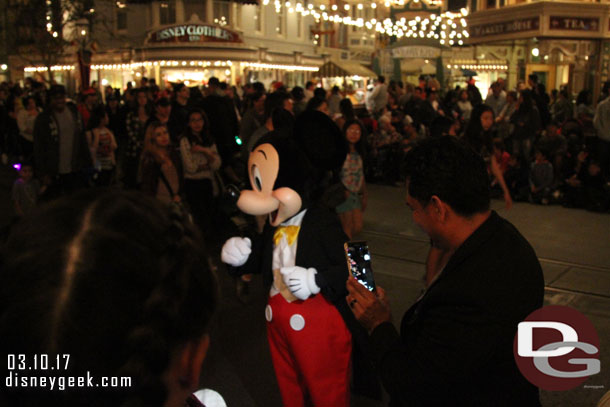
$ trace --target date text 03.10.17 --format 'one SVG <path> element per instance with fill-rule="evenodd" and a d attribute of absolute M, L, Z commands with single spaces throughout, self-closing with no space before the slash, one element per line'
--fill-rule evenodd
<path fill-rule="evenodd" d="M 57 355 L 39 354 L 28 355 L 22 354 L 7 354 L 7 366 L 9 371 L 19 370 L 20 371 L 35 370 L 39 371 L 60 370 L 67 370 L 69 366 L 70 354 L 55 354 Z"/>

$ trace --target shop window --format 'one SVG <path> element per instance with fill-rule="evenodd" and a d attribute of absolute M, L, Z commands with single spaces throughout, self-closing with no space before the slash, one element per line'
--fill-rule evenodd
<path fill-rule="evenodd" d="M 258 33 L 262 31 L 262 16 L 261 7 L 257 5 L 256 7 L 255 5 L 254 21 L 254 25 L 255 29 Z"/>
<path fill-rule="evenodd" d="M 219 0 L 214 0 L 213 8 L 214 12 L 214 22 L 217 23 L 224 21 L 223 25 L 224 24 L 231 25 L 231 4 L 229 1 Z"/>
<path fill-rule="evenodd" d="M 301 13 L 297 13 L 296 20 L 297 18 L 297 36 L 298 38 L 302 38 L 302 34 L 303 18 Z"/>
<path fill-rule="evenodd" d="M 347 38 L 347 27 L 343 24 L 339 26 L 339 38 L 338 43 L 339 41 L 339 47 L 346 47 L 347 43 L 346 36 Z"/>
<path fill-rule="evenodd" d="M 167 2 L 162 2 L 160 5 L 160 21 L 161 25 L 175 24 L 176 20 L 176 12 L 175 1 L 169 1 Z"/>
<path fill-rule="evenodd" d="M 197 15 L 201 21 L 206 21 L 207 14 L 206 11 L 206 3 L 199 0 L 184 0 L 184 14 L 186 20 L 190 19 L 193 14 Z"/>
<path fill-rule="evenodd" d="M 233 25 L 237 28 L 241 28 L 242 21 L 241 20 L 241 15 L 242 5 L 240 4 L 235 3 L 231 6 L 233 7 L 234 15 L 234 21 Z"/>
<path fill-rule="evenodd" d="M 127 28 L 127 13 L 125 10 L 119 9 L 121 10 L 117 10 L 117 14 L 116 18 L 117 24 L 117 30 L 126 30 Z"/>
<path fill-rule="evenodd" d="M 479 0 L 471 0 L 471 5 L 470 12 L 473 13 L 471 12 L 476 12 L 478 10 L 477 5 L 477 1 Z"/>
<path fill-rule="evenodd" d="M 277 34 L 282 35 L 284 35 L 285 31 L 285 8 L 283 5 L 279 5 L 281 6 L 275 10 L 277 10 L 277 15 L 276 30 Z"/>
<path fill-rule="evenodd" d="M 496 0 L 486 0 L 486 9 L 491 9 L 496 8 Z"/>
<path fill-rule="evenodd" d="M 504 7 L 506 4 L 506 0 L 499 0 L 499 7 Z"/>

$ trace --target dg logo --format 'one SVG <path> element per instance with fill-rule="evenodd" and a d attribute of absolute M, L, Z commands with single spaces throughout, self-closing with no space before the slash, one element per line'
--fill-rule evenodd
<path fill-rule="evenodd" d="M 547 306 L 535 311 L 519 324 L 517 333 L 514 340 L 514 354 L 517 365 L 524 377 L 536 386 L 542 389 L 552 391 L 560 391 L 569 390 L 582 384 L 587 378 L 600 372 L 601 367 L 599 357 L 599 338 L 593 325 L 584 315 L 572 308 L 563 306 Z"/>

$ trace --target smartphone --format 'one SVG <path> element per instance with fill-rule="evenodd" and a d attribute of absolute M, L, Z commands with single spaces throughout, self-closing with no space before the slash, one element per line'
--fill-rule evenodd
<path fill-rule="evenodd" d="M 353 276 L 370 291 L 375 291 L 375 284 L 371 264 L 371 258 L 369 249 L 367 243 L 364 241 L 352 241 L 344 243 L 344 248 L 348 265 L 348 269 L 351 275 Z"/>

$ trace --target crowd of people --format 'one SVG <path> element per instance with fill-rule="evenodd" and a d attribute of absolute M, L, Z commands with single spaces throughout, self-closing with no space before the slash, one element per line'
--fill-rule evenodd
<path fill-rule="evenodd" d="M 402 180 L 404 155 L 414 144 L 426 138 L 450 135 L 461 139 L 480 153 L 489 164 L 490 180 L 496 194 L 505 198 L 510 207 L 512 200 L 533 202 L 540 204 L 557 204 L 604 212 L 609 209 L 610 133 L 608 112 L 610 83 L 605 83 L 599 103 L 594 108 L 591 90 L 580 91 L 574 103 L 568 89 L 554 90 L 549 95 L 534 73 L 526 83 L 520 82 L 514 90 L 508 89 L 501 78 L 492 85 L 484 98 L 472 79 L 463 87 L 443 91 L 435 79 L 421 77 L 419 86 L 391 82 L 388 86 L 381 77 L 367 98 L 367 106 L 377 120 L 369 123 L 369 151 L 367 179 L 393 183 Z"/>
<path fill-rule="evenodd" d="M 608 182 L 610 171 L 610 83 L 606 83 L 596 109 L 592 103 L 592 92 L 583 89 L 577 96 L 574 104 L 567 88 L 548 93 L 535 75 L 530 75 L 527 83 L 520 82 L 514 90 L 507 89 L 502 78 L 492 84 L 485 98 L 471 79 L 465 88 L 443 89 L 434 77 L 421 77 L 418 86 L 378 78 L 366 97 L 366 108 L 357 105 L 336 86 L 328 91 L 309 81 L 304 88 L 297 86 L 289 90 L 279 82 L 266 89 L 261 82 L 233 87 L 212 77 L 203 89 L 178 83 L 161 90 L 152 79 L 143 78 L 138 89 L 129 85 L 123 92 L 106 85 L 102 95 L 96 82 L 70 100 L 61 85 L 47 86 L 28 77 L 24 88 L 3 83 L 0 87 L 0 148 L 2 163 L 19 163 L 23 169 L 32 169 L 34 173 L 20 178 L 13 195 L 17 213 L 21 215 L 33 207 L 38 195 L 46 199 L 90 185 L 118 185 L 131 189 L 139 189 L 164 201 L 186 200 L 200 225 L 210 225 L 214 198 L 221 194 L 225 183 L 244 185 L 248 153 L 260 138 L 270 131 L 290 127 L 301 112 L 311 109 L 327 113 L 344 132 L 346 139 L 353 147 L 343 170 L 346 201 L 338 209 L 349 237 L 361 228 L 361 212 L 366 206 L 366 186 L 364 181 L 391 184 L 404 184 L 404 155 L 416 144 L 427 138 L 448 135 L 460 138 L 483 155 L 489 165 L 490 182 L 498 197 L 502 196 L 510 207 L 513 200 L 607 211 L 610 205 Z M 360 131 L 359 140 L 350 139 L 348 132 Z"/>

